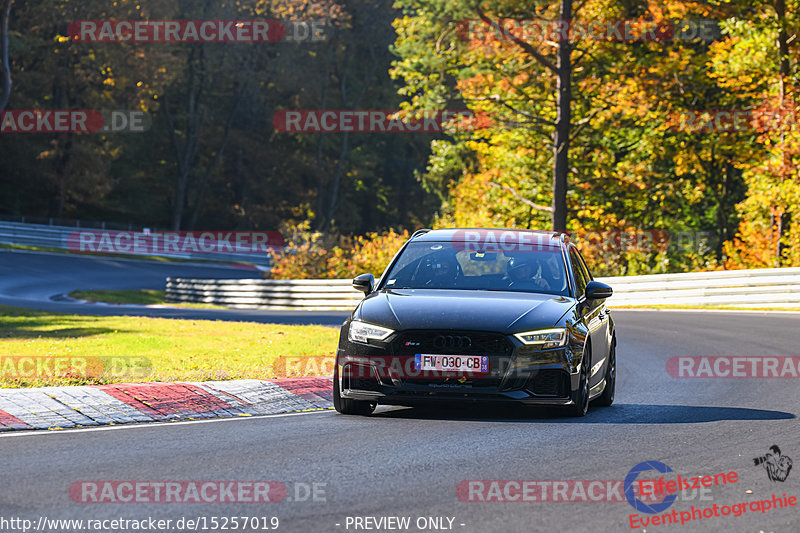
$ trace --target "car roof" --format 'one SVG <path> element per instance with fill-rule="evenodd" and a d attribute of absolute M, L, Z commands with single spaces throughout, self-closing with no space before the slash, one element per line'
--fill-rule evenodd
<path fill-rule="evenodd" d="M 538 235 L 538 245 L 543 246 L 559 247 L 567 242 L 566 238 L 566 234 L 558 232 L 542 230 L 517 229 L 503 228 L 445 228 L 447 229 L 419 230 L 413 234 L 411 238 L 416 242 L 461 242 L 465 241 L 468 232 L 479 232 L 483 235 L 490 232 L 495 234 L 496 240 L 499 240 L 500 235 L 510 233 L 515 235 L 524 234 Z"/>

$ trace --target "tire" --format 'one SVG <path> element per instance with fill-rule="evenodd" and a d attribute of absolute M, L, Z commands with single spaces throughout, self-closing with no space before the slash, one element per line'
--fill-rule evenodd
<path fill-rule="evenodd" d="M 341 397 L 340 386 L 338 372 L 338 365 L 334 368 L 333 391 L 333 402 L 335 410 L 341 414 L 366 416 L 372 414 L 377 406 L 377 402 L 354 400 Z"/>
<path fill-rule="evenodd" d="M 583 360 L 581 366 L 579 385 L 578 390 L 571 394 L 573 405 L 567 406 L 566 411 L 569 416 L 576 417 L 582 417 L 586 415 L 588 411 L 589 401 L 589 383 L 588 368 L 590 357 L 590 353 L 584 353 Z"/>
<path fill-rule="evenodd" d="M 608 362 L 605 378 L 606 385 L 602 394 L 592 402 L 594 404 L 603 407 L 611 406 L 613 403 L 615 394 L 616 368 L 615 342 L 613 342 L 609 351 L 609 364 Z"/>

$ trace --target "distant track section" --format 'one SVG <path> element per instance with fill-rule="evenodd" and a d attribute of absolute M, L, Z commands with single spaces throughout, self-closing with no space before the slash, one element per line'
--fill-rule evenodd
<path fill-rule="evenodd" d="M 289 311 L 197 309 L 161 306 L 86 304 L 71 301 L 63 297 L 74 290 L 104 290 L 163 289 L 167 278 L 171 276 L 196 278 L 232 279 L 253 278 L 254 270 L 241 267 L 177 262 L 162 262 L 55 253 L 29 252 L 0 250 L 0 304 L 49 311 L 93 315 L 147 316 L 168 318 L 249 321 L 267 323 L 341 325 L 347 312 L 317 312 Z"/>

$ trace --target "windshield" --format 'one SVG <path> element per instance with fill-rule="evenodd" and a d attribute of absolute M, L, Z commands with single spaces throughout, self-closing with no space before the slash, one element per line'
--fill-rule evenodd
<path fill-rule="evenodd" d="M 540 248 L 532 251 L 496 252 L 464 250 L 463 243 L 435 242 L 418 242 L 409 244 L 385 277 L 384 289 L 460 289 L 540 293 L 569 296 L 567 280 L 562 256 L 559 247 Z"/>

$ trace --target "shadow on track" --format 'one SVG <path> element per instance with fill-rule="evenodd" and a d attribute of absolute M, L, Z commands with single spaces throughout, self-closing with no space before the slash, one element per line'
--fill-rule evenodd
<path fill-rule="evenodd" d="M 547 423 L 551 422 L 589 424 L 679 424 L 702 423 L 722 421 L 783 420 L 797 418 L 794 414 L 781 411 L 734 407 L 646 404 L 617 404 L 606 408 L 591 408 L 588 414 L 581 418 L 568 417 L 558 410 L 540 407 L 486 406 L 448 406 L 403 408 L 377 412 L 371 417 L 382 418 L 431 420 L 453 420 L 525 423 Z"/>

